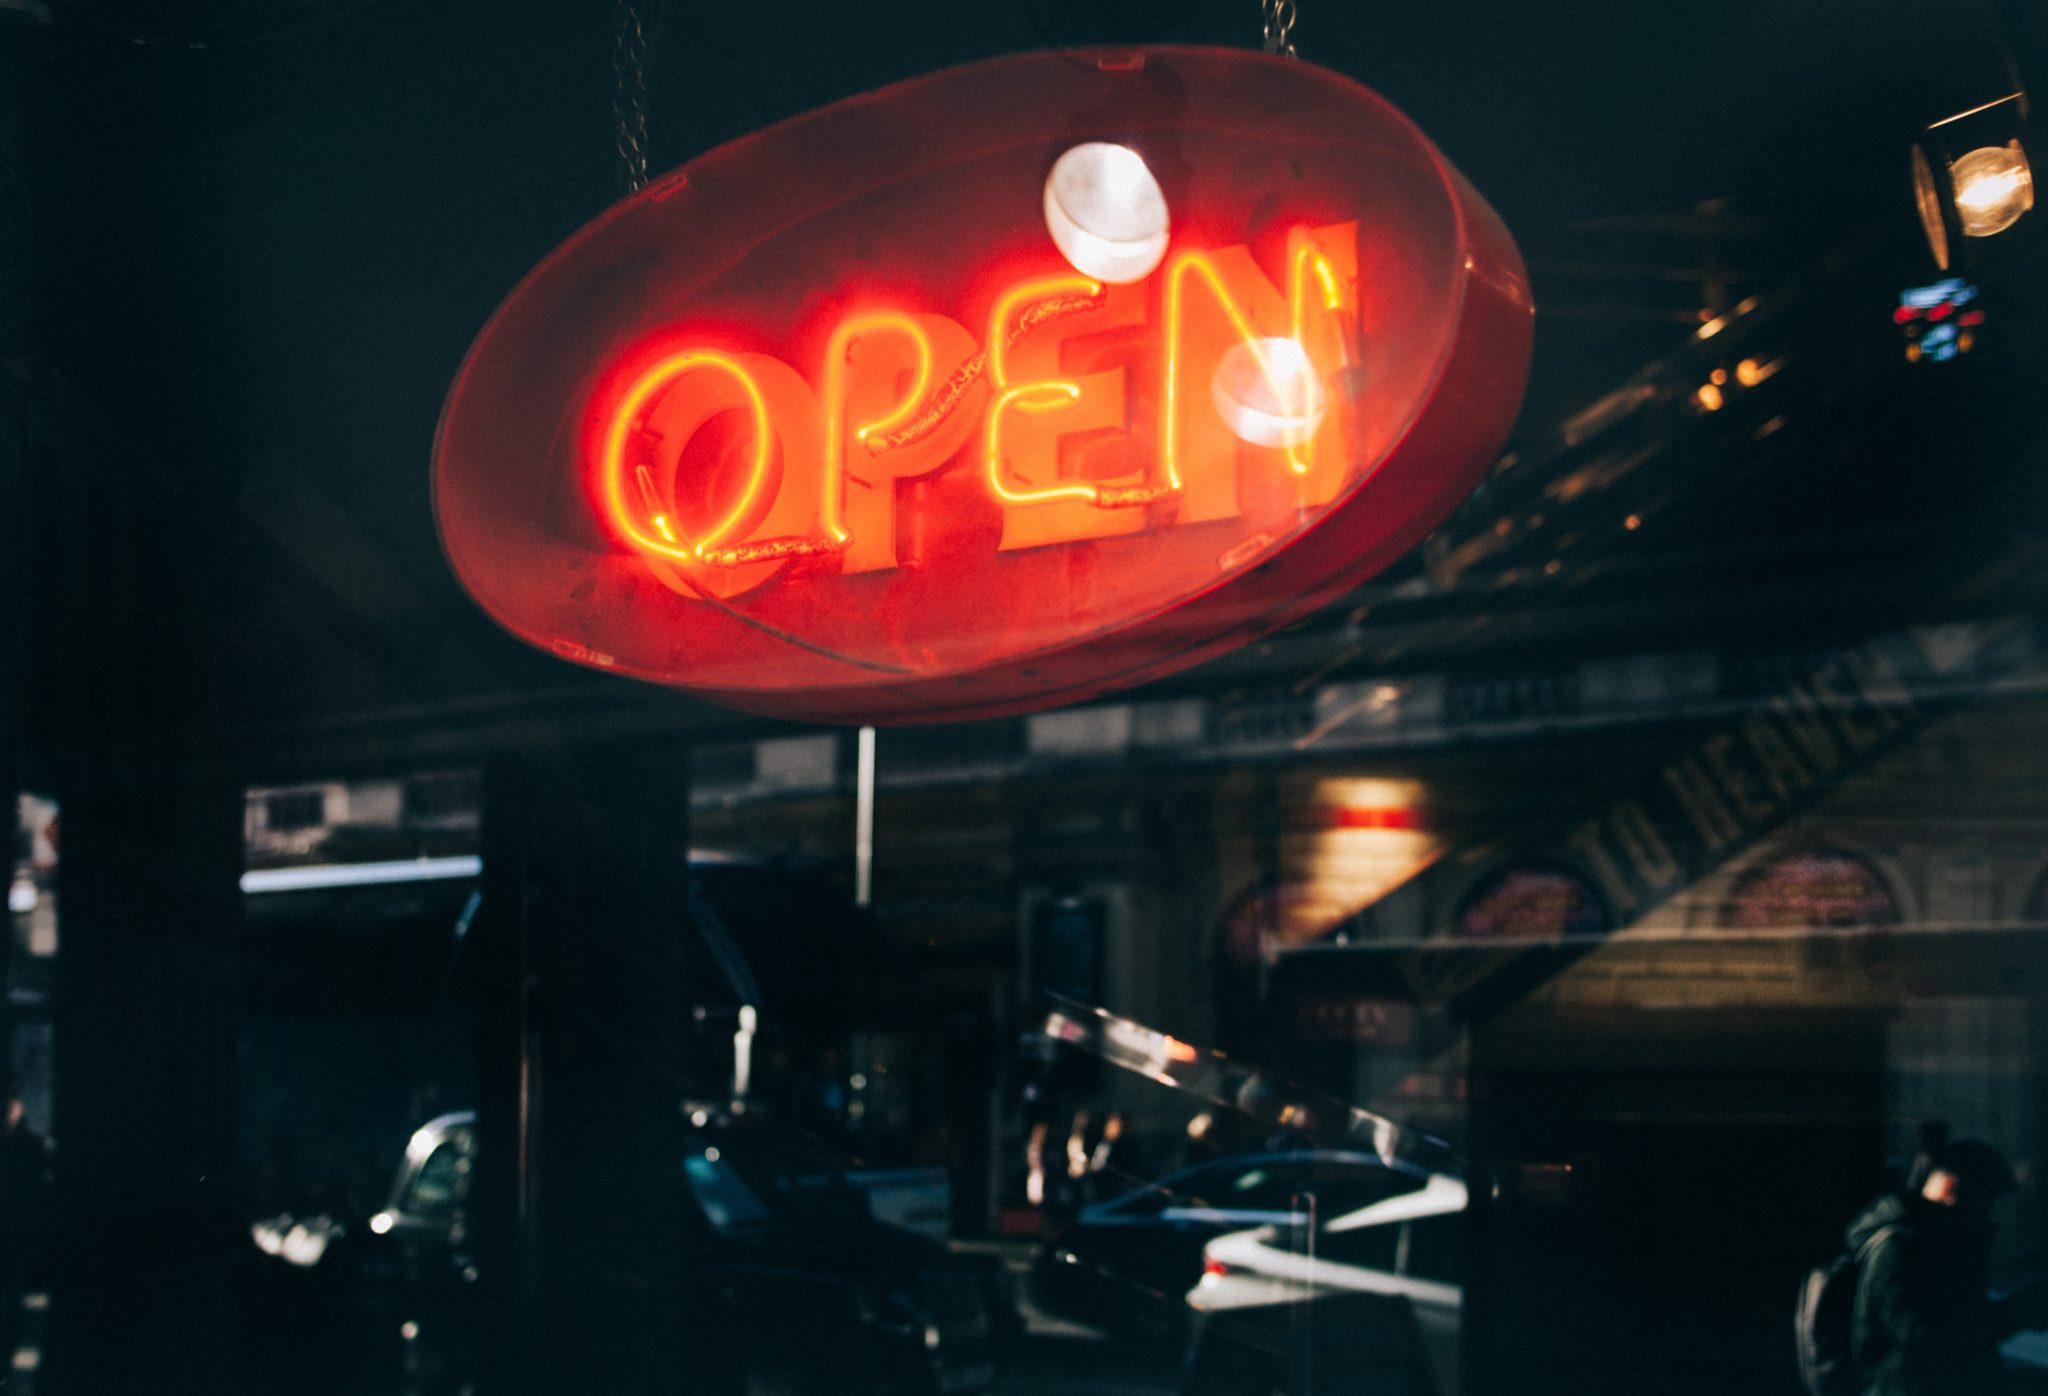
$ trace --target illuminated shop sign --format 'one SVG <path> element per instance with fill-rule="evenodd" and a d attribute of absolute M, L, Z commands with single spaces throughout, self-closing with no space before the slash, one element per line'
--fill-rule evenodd
<path fill-rule="evenodd" d="M 436 454 L 436 503 L 449 558 L 471 593 L 512 632 L 572 660 L 694 689 L 755 711 L 833 720 L 918 721 L 1016 711 L 1077 699 L 1169 672 L 1284 624 L 1354 585 L 1414 543 L 1476 484 L 1513 418 L 1527 369 L 1530 314 L 1520 260 L 1496 218 L 1410 124 L 1362 87 L 1301 63 L 1234 51 L 1150 50 L 1089 58 L 1039 53 L 937 74 L 798 118 L 704 155 L 596 220 L 528 276 L 480 337 L 449 397 Z"/>
<path fill-rule="evenodd" d="M 1613 927 L 1605 905 L 1584 880 L 1565 869 L 1537 865 L 1510 867 L 1495 871 L 1466 894 L 1453 921 L 1458 935 L 1471 939 L 1494 939 L 1559 941 L 1577 937 L 1605 935 Z"/>
<path fill-rule="evenodd" d="M 623 543 L 645 557 L 687 568 L 688 585 L 725 596 L 771 581 L 791 558 L 834 558 L 838 575 L 893 569 L 918 518 L 905 516 L 898 486 L 944 472 L 972 477 L 1002 520 L 996 549 L 1031 549 L 1239 518 L 1241 496 L 1283 488 L 1298 509 L 1326 505 L 1353 474 L 1340 423 L 1327 412 L 1328 389 L 1357 358 L 1356 224 L 1289 230 L 1284 296 L 1243 247 L 1178 252 L 1147 284 L 1117 287 L 1075 272 L 1029 278 L 999 289 L 978 336 L 947 316 L 895 307 L 851 312 L 833 322 L 810 375 L 773 356 L 690 342 L 688 330 L 667 333 L 627 357 L 620 388 L 596 396 L 594 461 L 605 521 Z M 721 413 L 742 417 L 739 446 L 697 448 Z M 1117 332 L 1117 353 L 1088 362 L 1085 340 Z M 1133 385 L 1144 384 L 1156 418 L 1133 423 Z"/>

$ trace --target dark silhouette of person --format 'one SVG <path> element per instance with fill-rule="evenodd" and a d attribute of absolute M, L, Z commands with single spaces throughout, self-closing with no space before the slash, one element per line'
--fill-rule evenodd
<path fill-rule="evenodd" d="M 1851 1348 L 1865 1379 L 1865 1396 L 1992 1396 L 2004 1388 L 1998 1342 L 2020 1325 L 2008 1307 L 1992 1303 L 1986 1291 L 1994 1203 L 2014 1186 L 2011 1168 L 1996 1150 L 1979 1140 L 1940 1143 L 1928 1153 L 1920 1186 L 1885 1194 L 1860 1213 L 1846 1231 L 1851 1248 L 1868 1247 L 1858 1281 Z"/>

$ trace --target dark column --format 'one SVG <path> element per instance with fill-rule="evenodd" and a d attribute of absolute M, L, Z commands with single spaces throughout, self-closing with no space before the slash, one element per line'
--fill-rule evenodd
<path fill-rule="evenodd" d="M 29 447 L 27 382 L 31 363 L 32 245 L 34 201 L 28 171 L 27 108 L 36 90 L 44 45 L 42 35 L 0 21 L 0 825 L 12 830 L 24 748 L 23 690 L 27 675 L 27 528 L 24 484 Z M 0 1008 L 0 1050 L 4 1050 L 5 1012 Z M 0 882 L 6 879 L 8 867 L 0 860 Z M 13 855 L 11 831 L 6 844 L 8 860 Z"/>
<path fill-rule="evenodd" d="M 55 1127 L 58 1236 L 52 1268 L 52 1308 L 42 1390 L 55 1396 L 122 1391 L 218 1393 L 240 1391 L 249 1335 L 239 1330 L 243 1296 L 237 1288 L 254 1256 L 244 1224 L 244 1195 L 233 1157 L 233 1069 L 240 982 L 233 944 L 238 913 L 240 791 L 197 782 L 171 783 L 104 769 L 64 790 L 60 898 L 63 942 L 55 1009 Z"/>
<path fill-rule="evenodd" d="M 54 998 L 56 1235 L 50 1276 L 52 1301 L 40 1388 L 51 1396 L 101 1396 L 110 1392 L 236 1392 L 248 1346 L 238 1333 L 240 1268 L 253 1259 L 234 1162 L 234 1057 L 240 998 L 241 787 L 217 759 L 218 629 L 204 592 L 215 527 L 194 494 L 177 489 L 187 470 L 177 462 L 138 465 L 131 440 L 88 420 L 83 410 L 44 433 L 22 479 L 34 673 L 26 685 L 24 725 L 34 733 L 35 784 L 61 802 L 60 910 L 62 947 Z"/>
<path fill-rule="evenodd" d="M 673 1390 L 691 1346 L 680 1289 L 690 1241 L 681 1207 L 682 1047 L 690 997 L 683 971 L 688 785 L 681 755 L 556 755 L 544 760 L 503 762 L 486 770 L 483 799 L 484 903 L 476 933 L 484 1000 L 479 1013 L 479 1152 L 473 1198 L 479 1280 L 499 1341 L 486 1341 L 485 1392 Z M 700 1355 L 690 1354 L 692 1380 L 704 1375 Z"/>

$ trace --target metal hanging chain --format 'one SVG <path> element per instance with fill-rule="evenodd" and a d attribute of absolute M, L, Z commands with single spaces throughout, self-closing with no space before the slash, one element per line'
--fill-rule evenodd
<path fill-rule="evenodd" d="M 1296 0 L 1261 0 L 1264 19 L 1264 52 L 1290 57 L 1299 57 L 1292 35 L 1297 18 Z"/>
<path fill-rule="evenodd" d="M 617 125 L 616 146 L 627 194 L 639 193 L 648 184 L 647 95 L 648 40 L 638 0 L 616 0 L 613 62 L 615 81 L 613 104 Z"/>

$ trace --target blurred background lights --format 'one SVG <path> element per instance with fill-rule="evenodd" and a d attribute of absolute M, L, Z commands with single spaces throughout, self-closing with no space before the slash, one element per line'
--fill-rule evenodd
<path fill-rule="evenodd" d="M 1144 279 L 1165 255 L 1169 233 L 1169 216 L 1163 193 L 1141 155 L 1125 146 L 1091 141 L 1069 149 L 1055 163 L 1045 184 L 1044 207 L 1048 228 L 1056 245 L 1074 269 L 1109 284 L 1127 284 Z"/>
<path fill-rule="evenodd" d="M 1892 318 L 1906 339 L 1905 356 L 1912 363 L 1943 363 L 1971 351 L 1985 318 L 1978 287 L 1960 278 L 1948 278 L 1931 284 L 1904 289 Z"/>
<path fill-rule="evenodd" d="M 1212 397 L 1224 424 L 1240 439 L 1259 446 L 1284 448 L 1306 444 L 1315 434 L 1322 421 L 1326 405 L 1326 392 L 1303 346 L 1293 338 L 1273 337 L 1235 343 L 1222 357 L 1212 378 Z"/>
<path fill-rule="evenodd" d="M 1955 202 L 1964 236 L 1989 237 L 2005 230 L 2033 206 L 2032 182 L 2029 163 L 2017 139 L 2002 146 L 1985 147 L 1970 151 L 1958 159 L 1951 168 Z"/>

